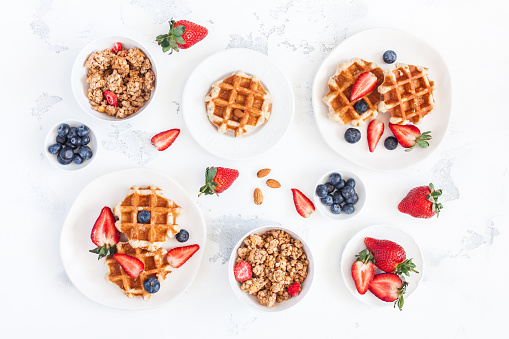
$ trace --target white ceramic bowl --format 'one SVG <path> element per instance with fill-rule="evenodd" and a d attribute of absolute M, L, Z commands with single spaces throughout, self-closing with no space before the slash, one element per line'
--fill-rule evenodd
<path fill-rule="evenodd" d="M 96 135 L 90 126 L 80 121 L 74 120 L 65 120 L 59 122 L 49 129 L 45 139 L 44 148 L 47 159 L 56 167 L 63 170 L 70 171 L 75 171 L 80 170 L 88 166 L 93 162 L 97 155 L 98 149 L 98 140 Z M 49 154 L 48 147 L 56 143 L 55 139 L 57 135 L 58 127 L 64 123 L 68 124 L 71 127 L 77 127 L 83 125 L 89 126 L 90 133 L 89 131 L 90 143 L 86 146 L 89 146 L 92 151 L 92 156 L 89 160 L 84 160 L 82 164 L 77 164 L 72 162 L 68 165 L 63 165 L 58 162 L 57 158 L 57 154 Z"/>
<path fill-rule="evenodd" d="M 265 226 L 253 230 L 244 235 L 235 246 L 231 254 L 228 266 L 230 283 L 235 294 L 243 303 L 258 311 L 265 312 L 278 312 L 286 310 L 294 306 L 304 298 L 312 285 L 314 273 L 314 262 L 311 251 L 304 239 L 292 231 L 282 227 L 272 226 Z M 261 235 L 269 230 L 282 230 L 288 233 L 295 239 L 300 240 L 304 246 L 303 247 L 309 261 L 308 271 L 308 275 L 303 282 L 301 287 L 302 289 L 298 296 L 284 301 L 280 303 L 276 303 L 273 307 L 262 306 L 259 302 L 257 297 L 241 290 L 241 282 L 237 281 L 234 276 L 234 270 L 235 261 L 238 257 L 237 250 L 248 236 L 255 234 Z"/>
<path fill-rule="evenodd" d="M 350 171 L 343 169 L 337 169 L 326 173 L 319 179 L 315 186 L 314 199 L 315 208 L 319 210 L 320 213 L 329 218 L 336 220 L 346 220 L 354 217 L 360 213 L 364 204 L 366 200 L 366 189 L 364 184 L 360 177 L 354 173 Z M 316 187 L 320 184 L 324 184 L 328 182 L 329 178 L 332 173 L 339 173 L 344 181 L 350 178 L 354 179 L 356 183 L 355 187 L 355 191 L 359 197 L 358 202 L 354 205 L 355 209 L 352 214 L 346 214 L 342 210 L 340 214 L 333 214 L 330 209 L 330 206 L 326 206 L 322 204 L 321 200 L 316 194 Z"/>
<path fill-rule="evenodd" d="M 90 43 L 83 48 L 77 56 L 73 65 L 71 76 L 71 84 L 74 95 L 79 104 L 86 112 L 94 117 L 104 121 L 109 121 L 116 122 L 125 121 L 140 116 L 143 112 L 147 110 L 156 95 L 158 87 L 158 74 L 156 64 L 154 59 L 145 47 L 139 42 L 130 38 L 119 36 L 107 36 L 98 39 Z M 155 75 L 155 80 L 154 89 L 151 94 L 151 98 L 143 105 L 139 111 L 124 118 L 119 118 L 107 115 L 107 114 L 98 112 L 92 109 L 87 96 L 89 85 L 86 80 L 88 69 L 84 66 L 89 55 L 94 52 L 99 51 L 113 47 L 116 42 L 121 42 L 125 49 L 137 47 L 148 57 L 152 65 L 152 69 Z"/>

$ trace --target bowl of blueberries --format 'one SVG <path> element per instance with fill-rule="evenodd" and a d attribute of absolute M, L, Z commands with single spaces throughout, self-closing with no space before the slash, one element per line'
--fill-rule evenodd
<path fill-rule="evenodd" d="M 336 220 L 347 220 L 359 214 L 366 200 L 366 190 L 364 184 L 360 178 L 352 172 L 344 169 L 339 169 L 327 173 L 319 179 L 315 187 L 314 201 L 317 209 L 324 215 L 329 218 Z"/>
<path fill-rule="evenodd" d="M 81 169 L 89 165 L 94 157 L 97 150 L 98 142 L 96 136 L 90 128 L 82 122 L 74 120 L 67 120 L 57 124 L 50 129 L 46 137 L 45 144 L 46 154 L 49 161 L 58 168 L 72 171 Z"/>

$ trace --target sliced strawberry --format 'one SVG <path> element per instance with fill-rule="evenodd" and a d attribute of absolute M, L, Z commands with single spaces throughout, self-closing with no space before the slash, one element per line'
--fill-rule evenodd
<path fill-rule="evenodd" d="M 357 259 L 352 266 L 351 271 L 352 277 L 358 292 L 362 295 L 366 293 L 369 285 L 373 279 L 375 274 L 376 269 L 373 262 L 373 255 L 365 249 L 356 255 Z"/>
<path fill-rule="evenodd" d="M 429 146 L 429 144 L 427 140 L 431 140 L 430 130 L 421 134 L 420 129 L 413 125 L 401 125 L 388 123 L 392 132 L 402 147 L 407 148 L 406 152 L 407 151 L 411 151 L 414 147 L 418 146 L 422 148 L 425 148 Z"/>
<path fill-rule="evenodd" d="M 367 138 L 369 149 L 370 152 L 374 152 L 375 149 L 384 131 L 384 124 L 381 120 L 373 119 L 369 124 L 367 130 Z"/>
<path fill-rule="evenodd" d="M 120 232 L 116 229 L 115 224 L 115 219 L 112 212 L 110 208 L 106 206 L 101 211 L 99 216 L 94 224 L 91 234 L 91 239 L 94 244 L 99 247 L 89 251 L 99 255 L 98 259 L 100 259 L 108 255 L 110 255 L 116 252 L 116 245 L 120 238 Z"/>
<path fill-rule="evenodd" d="M 117 53 L 122 50 L 122 43 L 118 42 L 117 41 L 112 49 L 113 54 L 114 53 Z"/>
<path fill-rule="evenodd" d="M 294 283 L 288 287 L 287 291 L 289 295 L 291 295 L 292 297 L 296 297 L 299 295 L 301 288 L 299 287 L 301 287 L 299 283 L 296 282 Z"/>
<path fill-rule="evenodd" d="M 180 129 L 172 129 L 157 134 L 153 137 L 152 137 L 151 141 L 152 145 L 154 145 L 158 151 L 163 151 L 169 147 L 175 140 L 179 134 L 180 133 Z"/>
<path fill-rule="evenodd" d="M 129 255 L 124 254 L 120 254 L 116 253 L 118 254 L 113 254 L 114 259 L 118 262 L 125 272 L 133 279 L 137 279 L 140 273 L 144 270 L 144 266 L 143 262 L 136 258 Z"/>
<path fill-rule="evenodd" d="M 369 286 L 369 290 L 378 298 L 386 302 L 394 302 L 394 307 L 399 306 L 397 307 L 401 310 L 404 304 L 403 294 L 406 292 L 406 288 L 408 283 L 401 280 L 397 274 L 391 273 L 382 273 L 375 276 Z"/>
<path fill-rule="evenodd" d="M 199 248 L 199 244 L 195 244 L 186 246 L 174 248 L 169 251 L 166 256 L 168 263 L 174 268 L 178 268 L 182 266 Z"/>
<path fill-rule="evenodd" d="M 356 80 L 353 86 L 351 93 L 350 101 L 352 102 L 368 94 L 376 87 L 377 81 L 377 77 L 373 73 L 369 72 L 365 72 L 361 74 Z"/>
<path fill-rule="evenodd" d="M 306 218 L 310 216 L 315 210 L 315 207 L 311 200 L 304 195 L 300 190 L 293 188 L 291 190 L 293 194 L 293 198 L 295 206 L 297 211 L 302 217 Z"/>
<path fill-rule="evenodd" d="M 252 275 L 252 268 L 250 264 L 248 262 L 244 261 L 239 261 L 234 267 L 234 275 L 236 280 L 239 281 L 245 281 L 251 279 Z"/>
<path fill-rule="evenodd" d="M 118 100 L 115 94 L 112 92 L 108 90 L 104 91 L 104 96 L 106 99 L 109 105 L 113 106 L 117 106 L 118 104 Z"/>

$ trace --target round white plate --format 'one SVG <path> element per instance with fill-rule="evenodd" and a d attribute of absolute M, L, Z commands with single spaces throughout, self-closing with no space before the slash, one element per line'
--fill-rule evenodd
<path fill-rule="evenodd" d="M 404 295 L 405 303 L 408 297 L 414 292 L 422 278 L 424 269 L 423 264 L 423 258 L 419 247 L 412 237 L 400 229 L 392 226 L 382 225 L 375 225 L 363 229 L 354 235 L 347 243 L 343 251 L 341 261 L 341 272 L 346 285 L 354 297 L 367 304 L 378 306 L 388 306 L 393 307 L 393 303 L 381 301 L 369 291 L 362 295 L 358 293 L 351 275 L 351 268 L 356 259 L 355 255 L 365 249 L 364 238 L 369 237 L 380 239 L 390 240 L 402 246 L 405 250 L 407 259 L 411 258 L 416 265 L 416 269 L 419 273 L 412 272 L 409 277 L 405 276 L 405 279 L 408 283 L 407 289 Z M 377 267 L 376 274 L 383 273 Z"/>
<path fill-rule="evenodd" d="M 427 43 L 409 34 L 395 30 L 383 28 L 377 28 L 360 32 L 346 39 L 327 56 L 319 68 L 313 83 L 313 107 L 316 121 L 319 129 L 326 143 L 335 151 L 345 158 L 363 167 L 373 170 L 386 172 L 400 170 L 416 164 L 430 155 L 438 148 L 445 136 L 449 123 L 451 112 L 451 81 L 447 65 L 437 51 Z M 430 146 L 425 149 L 418 148 L 406 153 L 401 146 L 392 151 L 386 150 L 383 144 L 387 136 L 392 136 L 388 123 L 389 119 L 389 113 L 379 113 L 377 118 L 385 123 L 384 133 L 373 153 L 369 152 L 367 141 L 367 124 L 357 127 L 361 133 L 361 140 L 355 144 L 348 144 L 344 138 L 344 133 L 351 125 L 345 126 L 333 121 L 328 118 L 328 106 L 321 101 L 328 91 L 327 83 L 329 78 L 334 75 L 337 65 L 356 57 L 375 63 L 384 70 L 394 68 L 394 64 L 386 64 L 381 57 L 385 51 L 391 49 L 397 53 L 397 62 L 422 66 L 429 68 L 430 79 L 435 82 L 435 88 L 434 95 L 436 103 L 436 110 L 425 117 L 418 126 L 421 132 L 430 131 L 433 138 L 430 142 Z"/>
<path fill-rule="evenodd" d="M 285 75 L 269 57 L 261 53 L 248 49 L 226 49 L 210 56 L 201 62 L 193 71 L 188 78 L 183 92 L 182 105 L 186 125 L 190 133 L 197 143 L 207 151 L 219 157 L 227 159 L 243 159 L 259 155 L 268 150 L 278 142 L 287 132 L 294 114 L 294 97 L 291 84 Z M 212 124 L 208 118 L 204 99 L 210 91 L 212 83 L 227 77 L 237 70 L 241 70 L 248 74 L 255 75 L 260 78 L 264 87 L 270 92 L 273 101 L 271 115 L 268 121 L 240 137 L 235 138 L 231 131 L 224 134 L 219 133 L 216 126 Z"/>
<path fill-rule="evenodd" d="M 63 264 L 68 276 L 73 283 L 85 296 L 98 303 L 115 308 L 126 309 L 146 309 L 156 307 L 175 299 L 185 292 L 194 279 L 198 271 L 204 251 L 206 236 L 206 226 L 200 211 L 195 202 L 176 181 L 154 170 L 139 168 L 118 171 L 104 175 L 94 180 L 83 189 L 74 202 L 68 213 L 63 226 L 60 239 L 60 251 Z M 96 247 L 90 238 L 92 228 L 103 207 L 108 206 L 112 207 L 117 203 L 123 200 L 129 188 L 134 185 L 144 186 L 155 185 L 162 189 L 168 196 L 183 208 L 183 212 L 178 219 L 178 225 L 190 232 L 190 239 L 184 243 L 177 242 L 175 238 L 169 239 L 162 247 L 167 250 L 176 247 L 193 244 L 197 244 L 201 247 L 182 267 L 173 270 L 161 284 L 160 291 L 152 295 L 149 301 L 145 301 L 140 297 L 129 299 L 118 286 L 105 280 L 108 269 L 104 263 L 104 259 L 98 260 L 96 255 L 88 251 Z"/>

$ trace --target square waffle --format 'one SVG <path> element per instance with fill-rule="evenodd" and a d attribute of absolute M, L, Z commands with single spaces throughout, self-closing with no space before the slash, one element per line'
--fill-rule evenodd
<path fill-rule="evenodd" d="M 435 101 L 433 96 L 434 82 L 429 80 L 428 75 L 428 69 L 424 67 L 403 64 L 398 62 L 395 69 L 384 71 L 385 78 L 383 84 L 378 88 L 383 97 L 383 102 L 380 103 L 378 108 L 380 112 L 389 112 L 391 116 L 390 122 L 394 124 L 405 124 L 409 123 L 418 124 L 425 116 L 433 111 L 435 107 Z"/>
<path fill-rule="evenodd" d="M 125 234 L 128 239 L 131 246 L 144 248 L 150 250 L 154 250 L 161 247 L 168 237 L 172 237 L 181 230 L 176 222 L 177 218 L 182 212 L 182 208 L 170 199 L 164 197 L 162 190 L 155 186 L 151 186 L 144 188 L 137 186 L 132 186 L 129 190 L 125 199 L 114 207 L 113 212 L 115 216 L 119 218 L 115 224 L 116 228 L 121 232 Z M 151 215 L 149 224 L 139 223 L 137 219 L 138 213 L 143 210 L 149 211 Z"/>
<path fill-rule="evenodd" d="M 205 101 L 208 118 L 218 129 L 219 133 L 225 133 L 229 130 L 234 132 L 235 137 L 240 137 L 254 128 L 264 123 L 270 118 L 272 101 L 269 92 L 264 89 L 259 79 L 255 76 L 251 76 L 246 74 L 241 71 L 236 71 L 230 76 L 213 84 L 211 92 L 206 96 Z"/>
<path fill-rule="evenodd" d="M 137 258 L 144 263 L 144 269 L 140 274 L 137 279 L 133 279 L 127 274 L 116 260 L 111 255 L 105 259 L 105 263 L 108 267 L 109 272 L 106 276 L 106 280 L 119 286 L 130 299 L 140 295 L 147 302 L 150 298 L 151 294 L 145 291 L 144 286 L 144 281 L 150 277 L 154 277 L 158 279 L 160 283 L 165 279 L 168 273 L 171 273 L 170 266 L 165 259 L 166 251 L 160 249 L 151 252 L 140 248 L 134 248 L 128 243 L 123 242 L 116 245 L 117 253 L 124 254 Z"/>
<path fill-rule="evenodd" d="M 377 116 L 378 112 L 378 104 L 381 98 L 377 88 L 372 91 L 366 95 L 354 101 L 350 102 L 351 93 L 353 86 L 359 75 L 365 72 L 370 72 L 377 77 L 377 87 L 383 82 L 384 77 L 382 69 L 378 67 L 375 63 L 369 62 L 359 58 L 354 58 L 347 62 L 339 64 L 334 75 L 329 80 L 327 85 L 329 89 L 327 95 L 323 98 L 323 102 L 327 104 L 329 108 L 328 118 L 345 125 L 349 123 L 353 126 L 363 125 L 368 120 Z M 361 114 L 357 113 L 354 107 L 355 103 L 360 100 L 364 100 L 368 106 L 367 111 Z"/>

